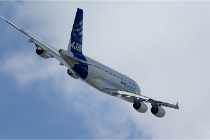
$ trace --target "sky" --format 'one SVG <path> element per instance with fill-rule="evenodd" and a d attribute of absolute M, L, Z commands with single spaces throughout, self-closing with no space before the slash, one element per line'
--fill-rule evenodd
<path fill-rule="evenodd" d="M 23 29 L 27 29 L 34 33 L 56 48 L 66 49 L 77 8 L 82 8 L 84 12 L 83 28 L 83 52 L 88 56 L 132 78 L 139 84 L 142 94 L 155 99 L 172 103 L 179 102 L 180 110 L 165 108 L 166 116 L 160 119 L 150 113 L 150 104 L 148 112 L 142 114 L 134 110 L 131 103 L 107 95 L 91 87 L 79 80 L 72 79 L 66 72 L 67 68 L 60 66 L 58 61 L 54 59 L 44 60 L 35 53 L 35 45 L 27 42 L 29 38 L 8 24 L 4 20 L 0 20 L 0 116 L 0 138 L 32 139 L 39 138 L 45 139 L 58 138 L 105 138 L 146 139 L 193 139 L 210 138 L 209 108 L 210 78 L 210 63 L 209 59 L 210 49 L 210 1 L 200 1 L 135 1 L 131 2 L 123 1 L 94 2 L 90 1 L 65 1 L 61 2 L 55 1 L 24 1 L 18 2 L 12 1 L 8 2 L 0 1 L 0 14 L 10 20 Z"/>

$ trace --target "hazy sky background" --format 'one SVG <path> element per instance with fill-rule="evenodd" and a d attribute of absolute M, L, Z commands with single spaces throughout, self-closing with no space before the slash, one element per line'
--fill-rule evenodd
<path fill-rule="evenodd" d="M 74 79 L 67 75 L 65 67 L 59 66 L 55 59 L 45 60 L 36 54 L 34 44 L 27 43 L 28 37 L 18 31 L 3 20 L 0 20 L 0 43 L 1 47 L 0 58 L 0 138 L 118 138 L 197 138 L 210 138 L 209 106 L 210 82 L 210 63 L 209 59 L 210 53 L 210 2 L 183 1 L 171 2 L 160 1 L 152 2 L 141 1 L 131 2 L 61 2 L 4 2 L 0 1 L 0 13 L 23 29 L 27 29 L 39 36 L 58 49 L 66 49 L 77 8 L 82 8 L 84 12 L 83 52 L 87 55 L 112 68 L 128 75 L 140 85 L 142 94 L 156 99 L 173 103 L 179 100 L 180 110 L 165 108 L 166 116 L 160 120 L 151 114 L 149 109 L 147 113 L 141 114 L 134 110 L 131 104 L 117 98 L 112 97 L 102 93 L 82 82 Z"/>

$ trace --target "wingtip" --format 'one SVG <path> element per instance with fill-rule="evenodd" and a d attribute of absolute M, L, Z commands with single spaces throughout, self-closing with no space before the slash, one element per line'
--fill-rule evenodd
<path fill-rule="evenodd" d="M 1 18 L 5 20 L 7 19 L 1 15 L 0 16 Z"/>
<path fill-rule="evenodd" d="M 179 106 L 177 101 L 176 106 L 178 110 L 179 108 Z"/>

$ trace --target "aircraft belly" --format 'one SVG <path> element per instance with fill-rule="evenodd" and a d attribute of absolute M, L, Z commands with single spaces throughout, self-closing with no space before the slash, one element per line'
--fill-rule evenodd
<path fill-rule="evenodd" d="M 89 68 L 88 78 L 87 76 L 86 82 L 90 84 L 90 85 L 103 92 L 103 90 L 108 88 L 111 89 L 116 88 L 114 87 L 99 77 L 98 72 L 95 67 L 91 66 Z"/>
<path fill-rule="evenodd" d="M 114 87 L 104 81 L 100 79 L 90 79 L 92 80 L 88 80 L 88 84 L 89 83 L 94 87 L 99 90 L 103 92 L 105 89 L 113 89 Z"/>

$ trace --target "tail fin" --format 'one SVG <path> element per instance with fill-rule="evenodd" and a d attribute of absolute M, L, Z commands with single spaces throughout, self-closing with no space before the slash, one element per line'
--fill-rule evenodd
<path fill-rule="evenodd" d="M 71 53 L 75 54 L 73 53 L 82 54 L 82 44 L 83 28 L 83 10 L 78 8 L 76 14 L 73 26 L 71 33 L 71 37 L 69 41 L 68 48 L 68 52 L 73 52 Z"/>

